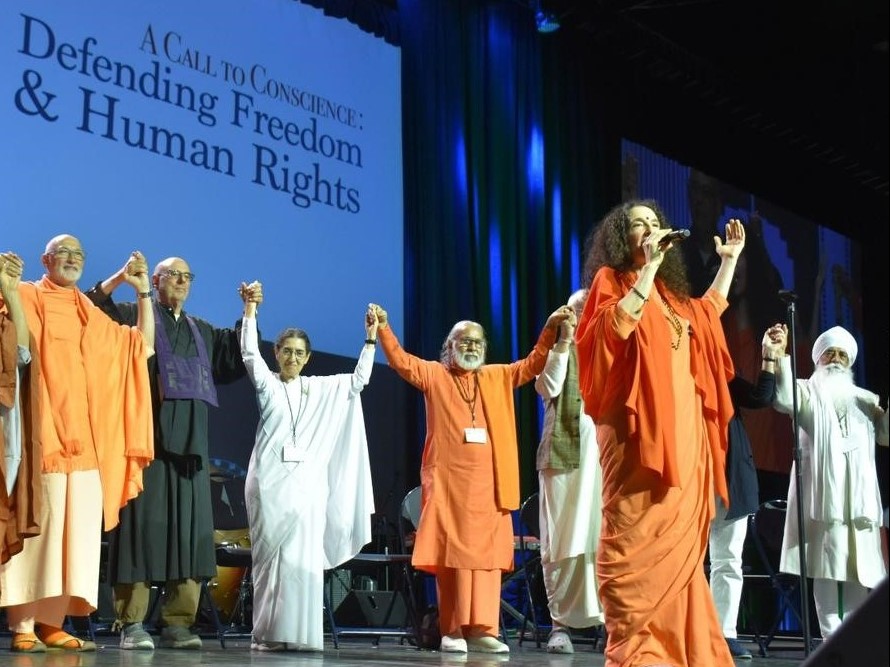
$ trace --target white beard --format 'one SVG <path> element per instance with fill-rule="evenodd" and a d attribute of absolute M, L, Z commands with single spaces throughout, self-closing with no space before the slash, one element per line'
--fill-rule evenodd
<path fill-rule="evenodd" d="M 469 352 L 463 353 L 458 349 L 453 349 L 453 360 L 455 365 L 466 371 L 475 371 L 484 364 L 485 358 L 484 353 L 471 353 Z"/>
<path fill-rule="evenodd" d="M 852 409 L 856 409 L 855 397 L 856 393 L 852 370 L 837 363 L 831 363 L 824 366 L 820 365 L 816 367 L 810 381 L 825 402 L 834 405 L 836 411 L 839 416 L 844 416 Z"/>

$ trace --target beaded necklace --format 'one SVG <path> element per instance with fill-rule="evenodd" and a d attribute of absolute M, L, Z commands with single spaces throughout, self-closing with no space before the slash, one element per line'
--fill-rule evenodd
<path fill-rule="evenodd" d="M 667 314 L 664 316 L 667 318 L 677 337 L 676 342 L 671 339 L 671 346 L 674 351 L 679 349 L 682 338 L 682 324 L 678 315 L 671 305 L 659 292 L 659 297 L 667 310 Z"/>
<path fill-rule="evenodd" d="M 469 394 L 469 386 L 465 389 L 461 380 L 456 375 L 452 374 L 452 377 L 457 387 L 459 393 L 462 399 L 468 406 L 470 408 L 472 424 L 475 428 L 475 418 L 476 406 L 479 388 L 479 382 L 477 373 L 473 372 L 473 376 L 474 384 L 472 398 Z M 469 385 L 469 380 L 467 384 Z"/>

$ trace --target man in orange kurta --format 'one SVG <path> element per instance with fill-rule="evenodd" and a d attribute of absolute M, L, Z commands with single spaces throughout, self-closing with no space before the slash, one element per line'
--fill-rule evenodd
<path fill-rule="evenodd" d="M 744 230 L 736 220 L 727 225 L 727 243 L 714 239 L 722 267 L 703 299 L 691 299 L 682 290 L 689 287 L 677 253 L 671 259 L 666 282 L 658 271 L 672 247 L 661 239 L 670 231 L 655 202 L 630 202 L 612 210 L 600 224 L 590 247 L 595 271 L 590 294 L 576 332 L 580 386 L 585 408 L 596 424 L 603 474 L 603 521 L 596 568 L 608 634 L 605 663 L 609 667 L 677 666 L 728 667 L 734 664 L 722 634 L 703 567 L 715 494 L 728 500 L 724 473 L 728 423 L 733 411 L 727 385 L 733 371 L 719 318 L 727 305 L 726 296 L 738 254 L 744 246 Z M 624 245 L 626 255 L 615 254 Z"/>
<path fill-rule="evenodd" d="M 498 640 L 501 573 L 513 568 L 513 533 L 511 511 L 519 508 L 519 473 L 513 390 L 530 381 L 543 370 L 549 349 L 554 345 L 559 325 L 573 314 L 565 305 L 552 314 L 528 357 L 510 364 L 484 364 L 486 342 L 483 328 L 477 322 L 458 321 L 445 341 L 440 361 L 425 361 L 403 350 L 388 324 L 385 310 L 377 307 L 380 326 L 377 334 L 390 365 L 401 377 L 424 393 L 427 425 L 421 468 L 422 508 L 412 559 L 413 566 L 436 575 L 442 652 L 508 652 L 508 647 Z"/>
<path fill-rule="evenodd" d="M 61 234 L 50 241 L 41 260 L 47 272 L 40 281 L 19 286 L 24 312 L 43 371 L 37 379 L 42 416 L 34 434 L 42 446 L 42 476 L 43 511 L 39 514 L 40 535 L 26 540 L 22 552 L 0 568 L 0 606 L 4 606 L 13 635 L 11 649 L 18 652 L 37 652 L 52 648 L 79 651 L 95 649 L 95 644 L 75 638 L 61 629 L 65 615 L 89 615 L 97 606 L 101 531 L 117 524 L 119 509 L 141 490 L 141 470 L 153 457 L 151 408 L 146 359 L 151 354 L 154 335 L 147 267 L 139 252 L 132 255 L 127 279 L 140 294 L 140 321 L 138 327 L 121 326 L 110 321 L 76 288 L 86 259 L 78 238 Z"/>

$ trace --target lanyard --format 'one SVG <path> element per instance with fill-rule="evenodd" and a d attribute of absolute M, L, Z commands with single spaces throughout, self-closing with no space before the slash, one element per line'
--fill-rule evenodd
<path fill-rule="evenodd" d="M 474 384 L 472 397 L 469 396 L 469 388 L 465 389 L 462 383 L 456 375 L 452 375 L 453 380 L 463 401 L 467 404 L 470 409 L 473 428 L 475 425 L 475 414 L 479 388 L 478 374 L 473 371 L 473 376 Z"/>
<path fill-rule="evenodd" d="M 297 441 L 296 434 L 296 430 L 297 424 L 304 408 L 303 403 L 303 384 L 302 377 L 298 377 L 299 383 L 299 401 L 296 416 L 294 415 L 287 388 L 287 384 L 282 380 L 290 416 L 292 439 L 293 444 L 296 445 Z"/>

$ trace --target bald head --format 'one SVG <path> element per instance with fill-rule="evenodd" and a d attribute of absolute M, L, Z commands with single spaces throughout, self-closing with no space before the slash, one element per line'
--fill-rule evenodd
<path fill-rule="evenodd" d="M 168 257 L 157 264 L 152 275 L 156 276 L 164 271 L 169 269 L 173 267 L 174 263 L 178 263 L 187 264 L 185 260 L 179 257 Z"/>
<path fill-rule="evenodd" d="M 582 288 L 572 293 L 567 301 L 567 305 L 571 307 L 579 316 L 584 307 L 588 294 L 588 289 Z"/>
<path fill-rule="evenodd" d="M 75 247 L 82 250 L 80 241 L 75 236 L 68 234 L 61 234 L 54 237 L 48 241 L 45 247 L 44 254 L 49 254 L 55 251 L 60 246 Z"/>
<path fill-rule="evenodd" d="M 46 244 L 45 251 L 41 258 L 41 262 L 45 268 L 47 276 L 52 283 L 64 288 L 74 288 L 82 274 L 85 260 L 85 254 L 78 238 L 68 234 L 62 234 L 53 238 Z"/>
<path fill-rule="evenodd" d="M 194 275 L 191 271 L 189 264 L 183 259 L 179 257 L 170 257 L 163 260 L 156 265 L 151 279 L 156 291 L 158 302 L 172 309 L 178 314 L 189 295 L 192 282 Z"/>

